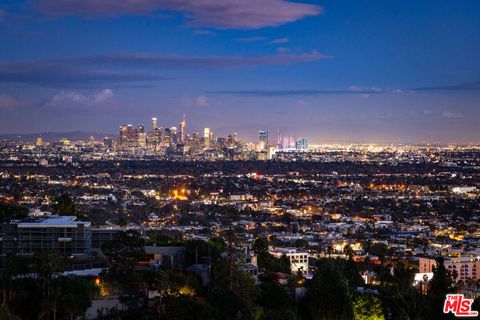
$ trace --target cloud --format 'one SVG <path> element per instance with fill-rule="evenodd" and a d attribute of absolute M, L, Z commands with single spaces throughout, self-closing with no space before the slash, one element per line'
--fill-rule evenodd
<path fill-rule="evenodd" d="M 258 36 L 252 36 L 254 37 L 237 38 L 236 41 L 239 42 L 257 42 L 266 40 L 266 37 Z"/>
<path fill-rule="evenodd" d="M 349 87 L 348 89 L 330 90 L 291 89 L 292 90 L 238 90 L 212 91 L 209 93 L 220 94 L 230 94 L 244 96 L 264 96 L 268 97 L 275 96 L 297 96 L 320 95 L 356 95 L 360 97 L 367 95 L 381 94 L 390 93 L 399 93 L 400 91 L 396 89 L 365 88 L 355 87 Z"/>
<path fill-rule="evenodd" d="M 296 89 L 268 90 L 261 89 L 243 90 L 221 90 L 208 92 L 215 94 L 227 94 L 243 96 L 252 96 L 256 97 L 263 96 L 267 97 L 278 96 L 294 96 L 317 95 L 356 95 L 360 98 L 366 99 L 373 95 L 392 94 L 405 94 L 420 93 L 437 92 L 458 93 L 468 91 L 480 91 L 480 82 L 473 82 L 471 83 L 447 86 L 428 87 L 424 87 L 409 89 L 387 88 L 375 87 L 369 87 L 351 86 L 346 89 L 316 90 L 317 89 Z"/>
<path fill-rule="evenodd" d="M 92 56 L 81 58 L 78 61 L 89 64 L 98 65 L 114 65 L 123 67 L 174 68 L 218 68 L 241 67 L 248 67 L 260 65 L 285 64 L 300 62 L 311 62 L 331 58 L 331 56 L 320 54 L 315 51 L 310 53 L 290 54 L 264 55 L 250 56 L 192 56 L 170 55 L 138 54 L 126 54 L 104 55 Z"/>
<path fill-rule="evenodd" d="M 101 84 L 107 82 L 139 82 L 165 80 L 173 79 L 173 77 L 157 74 L 158 70 L 204 68 L 211 69 L 249 67 L 264 65 L 289 64 L 299 62 L 311 62 L 329 58 L 329 56 L 320 54 L 316 52 L 300 54 L 287 54 L 252 56 L 190 56 L 174 55 L 136 54 L 121 54 L 101 55 L 59 59 L 26 61 L 0 61 L 0 83 L 14 83 L 62 86 L 75 84 L 88 85 Z"/>
<path fill-rule="evenodd" d="M 133 82 L 171 79 L 171 77 L 160 76 L 142 72 L 112 71 L 108 65 L 103 68 L 100 66 L 95 67 L 76 59 L 58 59 L 56 60 L 15 61 L 0 61 L 0 83 L 9 83 L 30 84 L 46 86 L 60 86 L 80 84 L 83 86 L 108 82 Z"/>
<path fill-rule="evenodd" d="M 111 89 L 103 89 L 103 90 L 87 95 L 71 90 L 63 90 L 55 94 L 42 105 L 44 108 L 51 109 L 74 109 L 98 106 L 103 104 L 112 98 L 115 95 Z"/>
<path fill-rule="evenodd" d="M 278 39 L 274 39 L 268 42 L 270 44 L 279 44 L 288 43 L 289 41 L 289 39 L 287 38 L 276 38 Z"/>
<path fill-rule="evenodd" d="M 147 15 L 165 11 L 178 12 L 182 14 L 188 26 L 204 26 L 225 29 L 255 29 L 281 25 L 311 16 L 315 16 L 323 13 L 324 9 L 317 5 L 294 2 L 286 0 L 252 0 L 248 1 L 228 0 L 124 0 L 40 0 L 36 6 L 43 13 L 48 16 L 53 17 L 76 15 L 87 18 L 110 17 L 116 17 L 126 15 Z"/>
<path fill-rule="evenodd" d="M 105 89 L 101 91 L 94 94 L 92 98 L 95 103 L 102 103 L 111 98 L 114 96 L 113 91 L 110 89 Z"/>
<path fill-rule="evenodd" d="M 258 42 L 265 41 L 265 43 L 270 44 L 281 44 L 288 43 L 289 41 L 289 39 L 285 37 L 283 38 L 278 38 L 269 40 L 265 37 L 261 36 L 251 36 L 253 37 L 237 38 L 236 41 L 239 42 L 245 43 L 254 42 Z"/>
<path fill-rule="evenodd" d="M 464 116 L 460 113 L 453 112 L 451 111 L 445 110 L 441 113 L 441 117 L 443 118 L 454 119 L 462 118 Z"/>
<path fill-rule="evenodd" d="M 19 105 L 19 101 L 15 98 L 12 96 L 5 94 L 0 94 L 0 109 L 3 110 L 13 110 Z"/>
<path fill-rule="evenodd" d="M 202 95 L 203 96 L 198 96 L 196 99 L 196 105 L 200 107 L 208 106 L 209 103 L 207 97 Z"/>
<path fill-rule="evenodd" d="M 195 30 L 192 32 L 197 35 L 211 35 L 209 36 L 215 35 L 215 33 L 211 31 L 207 30 L 199 29 Z"/>
<path fill-rule="evenodd" d="M 421 87 L 412 89 L 413 91 L 422 92 L 439 92 L 460 91 L 479 91 L 480 89 L 480 82 L 470 82 L 468 83 L 464 83 L 446 86 L 441 86 Z"/>
<path fill-rule="evenodd" d="M 203 95 L 192 98 L 193 97 L 182 97 L 180 101 L 181 104 L 185 107 L 190 107 L 194 106 L 199 107 L 205 107 L 209 105 L 209 102 L 207 97 Z"/>

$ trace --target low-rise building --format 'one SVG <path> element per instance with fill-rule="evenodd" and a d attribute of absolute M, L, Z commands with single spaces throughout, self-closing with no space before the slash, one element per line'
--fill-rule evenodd
<path fill-rule="evenodd" d="M 292 273 L 293 272 L 301 271 L 304 274 L 308 273 L 308 265 L 309 257 L 307 252 L 301 251 L 296 248 L 276 248 L 269 250 L 269 253 L 276 257 L 276 258 L 280 258 L 284 255 L 289 259 L 291 266 Z"/>
<path fill-rule="evenodd" d="M 64 257 L 88 255 L 91 249 L 91 223 L 88 221 L 77 221 L 75 216 L 63 216 L 50 215 L 46 216 L 33 216 L 20 220 L 13 220 L 7 223 L 0 224 L 0 255 L 4 256 L 9 253 L 20 255 L 32 255 L 44 250 L 50 250 L 55 252 Z"/>

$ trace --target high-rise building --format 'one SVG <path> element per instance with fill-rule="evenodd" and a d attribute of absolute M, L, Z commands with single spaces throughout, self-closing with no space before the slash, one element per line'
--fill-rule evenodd
<path fill-rule="evenodd" d="M 278 130 L 277 133 L 277 150 L 281 150 L 283 149 L 282 134 L 280 130 Z"/>
<path fill-rule="evenodd" d="M 132 147 L 134 142 L 134 132 L 133 128 L 131 124 L 125 124 L 121 126 L 120 127 L 120 143 L 122 147 Z"/>
<path fill-rule="evenodd" d="M 144 147 L 145 145 L 145 132 L 144 127 L 141 123 L 140 125 L 133 129 L 133 138 L 129 146 L 136 147 Z"/>
<path fill-rule="evenodd" d="M 105 137 L 104 140 L 104 142 L 103 142 L 105 146 L 109 148 L 113 147 L 114 143 L 114 140 L 113 139 L 109 137 Z"/>
<path fill-rule="evenodd" d="M 155 132 L 158 127 L 157 123 L 157 119 L 158 118 L 154 117 L 150 120 L 152 120 L 151 124 L 152 126 L 152 131 Z"/>
<path fill-rule="evenodd" d="M 172 142 L 172 128 L 166 128 L 165 127 L 164 132 L 162 139 L 162 144 L 166 147 L 167 147 L 171 146 Z"/>
<path fill-rule="evenodd" d="M 43 144 L 43 140 L 41 136 L 38 136 L 36 139 L 36 143 L 35 141 L 36 146 L 42 146 Z"/>
<path fill-rule="evenodd" d="M 283 141 L 282 146 L 284 150 L 293 149 L 297 148 L 296 147 L 296 140 L 294 136 L 283 136 Z"/>
<path fill-rule="evenodd" d="M 266 149 L 268 145 L 268 131 L 264 130 L 260 130 L 258 134 L 258 136 L 259 148 L 263 150 L 264 149 Z"/>
<path fill-rule="evenodd" d="M 210 129 L 211 128 L 204 128 L 204 147 L 205 149 L 209 149 L 211 145 L 211 141 L 213 136 L 213 134 Z"/>
<path fill-rule="evenodd" d="M 308 149 L 308 140 L 306 138 L 302 137 L 298 139 L 296 143 L 296 149 L 302 151 L 307 151 Z"/>
<path fill-rule="evenodd" d="M 185 114 L 183 114 L 183 116 L 182 120 L 179 125 L 179 142 L 182 144 L 184 144 L 186 140 L 186 121 Z"/>

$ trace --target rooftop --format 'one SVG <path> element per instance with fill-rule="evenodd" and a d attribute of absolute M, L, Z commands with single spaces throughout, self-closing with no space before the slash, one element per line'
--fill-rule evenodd
<path fill-rule="evenodd" d="M 76 216 L 58 216 L 56 215 L 52 216 L 44 216 L 30 217 L 12 222 L 16 223 L 18 228 L 75 228 L 79 225 L 89 226 L 92 224 L 88 221 L 76 221 Z"/>

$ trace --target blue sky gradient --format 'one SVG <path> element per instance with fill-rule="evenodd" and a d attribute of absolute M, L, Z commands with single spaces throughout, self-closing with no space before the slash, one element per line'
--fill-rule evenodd
<path fill-rule="evenodd" d="M 182 114 L 186 112 L 189 131 L 210 127 L 219 135 L 236 132 L 252 141 L 260 128 L 308 138 L 313 142 L 342 141 L 386 142 L 480 142 L 480 2 L 475 0 L 446 1 L 369 1 L 341 0 L 308 1 L 266 0 L 243 1 L 225 0 L 148 0 L 134 1 L 54 0 L 14 1 L 6 0 L 0 6 L 0 133 L 84 130 L 115 132 L 121 123 L 149 123 L 149 118 L 156 115 L 163 126 L 177 126 Z"/>

